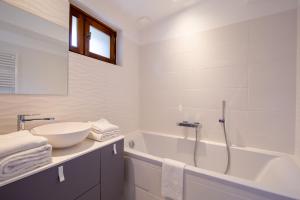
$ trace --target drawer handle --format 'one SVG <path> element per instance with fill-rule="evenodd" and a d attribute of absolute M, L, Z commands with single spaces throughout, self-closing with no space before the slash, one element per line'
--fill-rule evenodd
<path fill-rule="evenodd" d="M 64 182 L 65 180 L 64 171 L 63 170 L 63 166 L 59 166 L 58 168 L 58 172 L 59 180 L 60 182 Z"/>
<path fill-rule="evenodd" d="M 117 148 L 115 143 L 113 146 L 113 151 L 114 155 L 117 155 Z"/>

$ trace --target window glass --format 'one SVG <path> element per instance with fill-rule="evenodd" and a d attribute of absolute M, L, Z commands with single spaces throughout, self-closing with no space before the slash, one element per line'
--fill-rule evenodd
<path fill-rule="evenodd" d="M 78 18 L 74 16 L 72 16 L 72 30 L 71 35 L 72 33 L 71 38 L 72 36 L 71 41 L 71 45 L 74 47 L 78 47 L 78 30 L 77 32 L 78 28 Z"/>
<path fill-rule="evenodd" d="M 92 26 L 90 26 L 90 33 L 89 50 L 92 53 L 103 56 L 103 57 L 110 58 L 110 35 L 108 35 Z"/>
<path fill-rule="evenodd" d="M 117 64 L 116 63 L 117 44 L 116 46 L 117 38 L 117 32 L 113 29 L 107 25 L 95 18 L 87 14 L 87 13 L 72 5 L 70 5 L 70 15 L 69 22 L 70 26 L 69 33 L 69 50 L 73 52 L 93 58 L 106 62 L 113 64 Z"/>

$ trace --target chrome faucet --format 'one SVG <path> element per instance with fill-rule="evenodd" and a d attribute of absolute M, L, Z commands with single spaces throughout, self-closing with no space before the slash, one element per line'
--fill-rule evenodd
<path fill-rule="evenodd" d="M 184 121 L 177 123 L 177 126 L 185 127 L 192 128 L 197 128 L 201 126 L 202 125 L 198 122 L 196 122 L 192 123 L 187 121 Z"/>
<path fill-rule="evenodd" d="M 32 114 L 28 115 L 24 114 L 20 114 L 18 115 L 17 116 L 17 128 L 18 132 L 20 130 L 24 130 L 25 128 L 25 122 L 31 121 L 46 120 L 55 120 L 55 118 L 34 118 L 26 119 L 26 117 L 31 116 L 36 116 L 40 114 Z"/>

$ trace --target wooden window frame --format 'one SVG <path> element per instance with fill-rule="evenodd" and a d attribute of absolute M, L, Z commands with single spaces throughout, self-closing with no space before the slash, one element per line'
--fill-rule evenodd
<path fill-rule="evenodd" d="M 83 54 L 84 54 L 84 29 L 83 31 L 84 25 L 83 27 L 84 21 L 84 17 L 80 11 L 75 7 L 71 5 L 70 10 L 69 30 L 69 50 L 76 53 Z M 77 47 L 73 47 L 72 44 L 72 16 L 74 16 L 76 17 L 78 21 L 77 28 L 77 34 L 78 32 L 77 39 Z"/>
<path fill-rule="evenodd" d="M 90 57 L 106 62 L 113 64 L 116 64 L 116 44 L 117 32 L 102 22 L 98 20 L 71 4 L 70 6 L 69 25 L 69 50 L 73 52 L 77 53 Z M 90 38 L 89 29 L 90 25 L 91 25 L 106 34 L 109 35 L 110 39 L 110 58 L 107 58 L 103 56 L 96 54 L 93 53 L 89 51 L 89 42 Z M 77 47 L 73 47 L 71 42 L 72 40 L 72 16 L 73 16 L 77 17 L 78 21 L 77 31 L 78 31 L 77 43 Z"/>

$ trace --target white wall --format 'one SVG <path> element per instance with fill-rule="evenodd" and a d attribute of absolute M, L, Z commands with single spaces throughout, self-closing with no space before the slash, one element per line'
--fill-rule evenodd
<path fill-rule="evenodd" d="M 241 6 L 233 11 L 241 11 L 235 16 L 243 16 L 241 21 L 231 17 L 220 21 L 212 18 L 209 22 L 215 22 L 208 25 L 200 26 L 203 15 L 199 15 L 195 23 L 189 20 L 194 12 L 185 15 L 184 12 L 166 19 L 161 23 L 144 30 L 141 36 L 141 40 L 144 45 L 140 48 L 132 39 L 138 38 L 132 19 L 127 19 L 127 15 L 118 12 L 108 5 L 102 6 L 103 1 L 87 0 L 77 0 L 76 3 L 83 5 L 101 18 L 121 30 L 121 40 L 122 66 L 114 66 L 73 53 L 69 53 L 69 96 L 0 96 L 0 132 L 4 133 L 15 130 L 16 122 L 16 114 L 21 113 L 38 113 L 56 117 L 58 121 L 81 120 L 94 120 L 100 117 L 106 117 L 121 126 L 125 133 L 138 129 L 139 122 L 139 91 L 141 100 L 141 127 L 145 129 L 182 135 L 187 133 L 176 127 L 175 123 L 181 119 L 198 120 L 204 124 L 201 137 L 223 142 L 222 130 L 217 122 L 220 115 L 220 104 L 222 99 L 227 99 L 231 109 L 228 115 L 229 124 L 229 131 L 234 144 L 243 145 L 293 153 L 294 149 L 295 105 L 296 66 L 295 59 L 296 32 L 295 28 L 296 18 L 295 11 L 289 11 L 294 5 L 293 0 L 285 4 L 279 0 L 261 8 L 273 8 L 268 11 L 258 10 L 255 16 L 247 16 Z M 62 26 L 68 27 L 68 0 L 62 0 L 4 0 Z M 188 37 L 181 31 L 188 27 L 192 28 Z M 142 63 L 140 75 L 141 88 L 139 89 L 139 59 Z M 178 111 L 178 105 L 183 105 L 183 111 Z M 219 13 L 220 20 L 227 13 Z M 170 29 L 178 27 L 175 32 Z M 269 16 L 261 15 L 268 12 Z M 281 11 L 281 14 L 271 15 Z M 139 58 L 139 49 L 142 53 Z"/>
<path fill-rule="evenodd" d="M 118 30 L 124 35 L 132 40 L 136 41 L 136 43 L 139 39 L 139 34 L 136 28 L 136 20 L 129 15 L 116 8 L 112 3 L 106 0 L 71 0 L 71 2 L 84 8 L 88 11 L 89 14 L 94 16 L 95 17 L 99 16 L 98 17 L 99 20 L 103 21 Z"/>
<path fill-rule="evenodd" d="M 38 49 L 29 47 L 21 41 L 18 46 L 14 44 L 9 41 L 2 42 L 0 38 L 1 51 L 12 53 L 17 55 L 16 90 L 11 93 L 19 94 L 47 94 L 66 95 L 68 91 L 68 57 L 67 52 L 59 51 L 63 52 L 61 55 L 53 54 L 43 50 L 40 50 L 42 46 L 39 46 Z M 30 46 L 34 46 L 35 43 L 33 42 Z M 2 35 L 1 30 L 0 31 L 0 35 Z M 62 46 L 61 48 L 67 49 Z"/>
<path fill-rule="evenodd" d="M 138 64 L 139 60 L 138 45 L 126 37 L 120 36 L 122 41 L 122 66 L 116 66 L 70 52 L 69 55 L 69 92 L 68 96 L 37 96 L 31 95 L 23 96 L 19 96 L 0 95 L 0 133 L 5 133 L 16 130 L 16 115 L 19 113 L 40 113 L 46 116 L 52 116 L 56 117 L 57 121 L 80 121 L 95 120 L 102 117 L 106 117 L 113 122 L 120 125 L 124 134 L 138 129 L 138 105 L 139 101 L 138 80 Z M 57 24 L 68 27 L 68 13 L 69 5 L 67 0 L 58 0 L 54 2 L 53 0 L 25 0 L 21 1 L 15 0 L 6 0 L 6 1 L 40 16 Z M 34 123 L 27 124 L 32 127 Z"/>
<path fill-rule="evenodd" d="M 67 85 L 68 71 L 68 28 L 56 24 L 11 5 L 4 2 L 0 2 L 0 49 L 5 52 L 9 52 L 17 56 L 16 90 L 11 92 L 13 94 L 50 94 L 63 95 L 67 94 L 68 89 Z M 0 92 L 4 94 L 8 92 Z"/>
<path fill-rule="evenodd" d="M 296 96 L 297 94 L 296 105 L 296 123 L 295 148 L 295 153 L 300 159 L 300 37 L 300 0 L 298 0 L 298 31 L 297 33 L 298 37 L 298 41 L 297 64 L 297 89 Z"/>
<path fill-rule="evenodd" d="M 140 40 L 142 44 L 183 36 L 194 34 L 201 31 L 205 31 L 224 26 L 248 20 L 270 15 L 292 9 L 297 7 L 297 0 L 227 0 L 225 1 L 213 0 L 202 1 L 185 10 L 182 12 L 176 13 L 153 25 L 148 28 L 145 28 L 140 36 Z"/>
<path fill-rule="evenodd" d="M 163 33 L 160 38 L 154 38 L 157 42 L 151 42 L 147 39 L 145 43 L 141 48 L 141 125 L 142 129 L 181 135 L 189 134 L 176 126 L 176 122 L 183 120 L 198 121 L 203 124 L 202 133 L 202 138 L 217 141 L 224 141 L 223 133 L 218 120 L 221 115 L 221 103 L 223 99 L 227 100 L 230 109 L 227 115 L 227 124 L 231 139 L 234 144 L 292 153 L 294 152 L 295 126 L 296 46 L 297 32 L 296 25 L 297 13 L 295 9 L 270 15 L 194 33 L 188 36 L 178 35 L 174 38 L 172 26 L 166 24 L 178 25 L 191 23 L 187 17 L 183 22 L 180 17 L 174 16 L 161 24 L 157 24 L 146 31 L 157 31 L 163 26 Z M 190 18 L 195 21 L 199 20 L 196 15 Z M 192 26 L 196 30 L 197 23 Z M 177 108 L 183 105 L 183 110 Z M 166 39 L 167 34 L 171 39 Z M 190 131 L 190 136 L 195 136 Z M 179 13 L 180 16 L 186 13 Z"/>
<path fill-rule="evenodd" d="M 42 0 L 44 1 L 36 0 L 3 0 L 6 2 L 17 7 L 39 16 L 54 23 L 64 27 L 68 27 L 69 25 L 69 21 L 67 20 L 69 16 L 69 11 L 68 13 L 69 7 L 69 1 L 67 0 Z"/>

